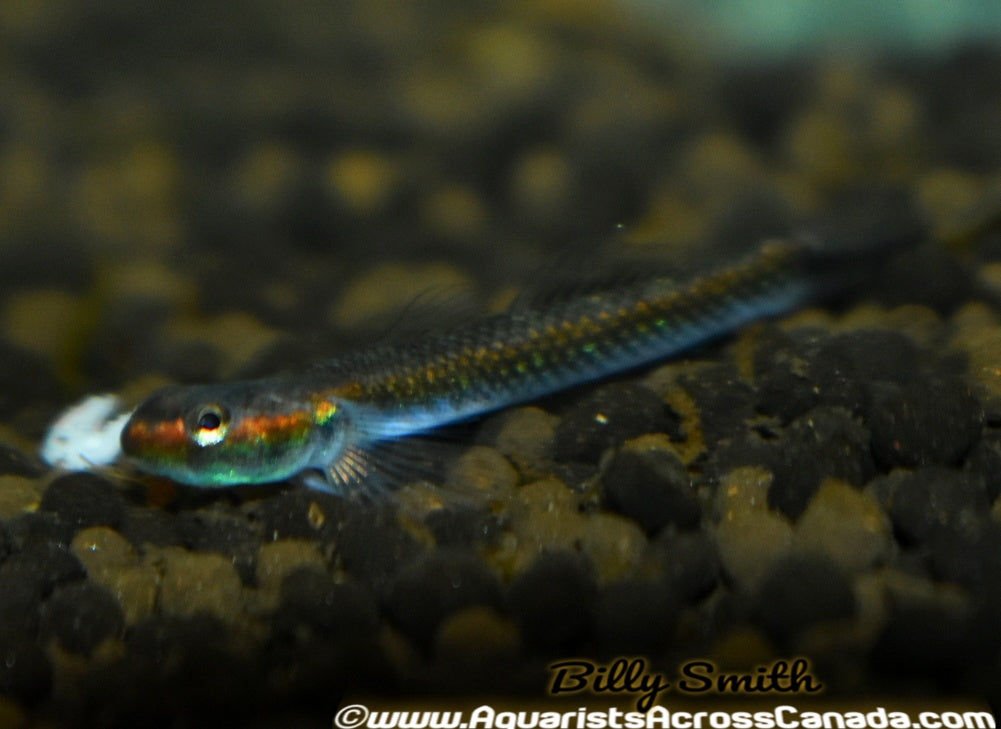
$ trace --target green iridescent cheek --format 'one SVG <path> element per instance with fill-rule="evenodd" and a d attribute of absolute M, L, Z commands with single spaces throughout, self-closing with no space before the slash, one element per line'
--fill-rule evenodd
<path fill-rule="evenodd" d="M 291 432 L 270 432 L 254 438 L 244 440 L 226 439 L 216 444 L 199 449 L 188 458 L 186 482 L 195 484 L 230 485 L 241 483 L 257 483 L 284 480 L 305 468 L 310 440 L 310 431 L 306 429 L 297 429 Z M 178 464 L 179 469 L 186 464 Z"/>

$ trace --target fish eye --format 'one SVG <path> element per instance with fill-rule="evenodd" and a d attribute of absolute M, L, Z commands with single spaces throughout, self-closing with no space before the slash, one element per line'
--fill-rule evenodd
<path fill-rule="evenodd" d="M 191 429 L 191 437 L 199 446 L 207 446 L 217 444 L 223 440 L 227 432 L 229 421 L 229 414 L 225 407 L 218 404 L 212 403 L 201 406 L 195 411 L 193 421 L 194 425 Z"/>

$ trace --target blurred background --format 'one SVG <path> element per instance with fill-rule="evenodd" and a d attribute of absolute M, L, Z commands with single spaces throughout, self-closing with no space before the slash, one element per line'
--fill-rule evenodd
<path fill-rule="evenodd" d="M 794 0 L 790 2 L 755 2 L 744 0 L 710 0 L 706 2 L 688 2 L 668 0 L 637 0 L 631 5 L 653 20 L 667 25 L 680 24 L 699 30 L 709 52 L 715 55 L 773 59 L 790 55 L 810 56 L 819 53 L 856 53 L 861 52 L 936 53 L 955 46 L 978 42 L 997 42 L 1001 26 L 1001 7 L 989 0 L 966 0 L 954 3 L 940 3 L 929 0 L 896 0 L 878 3 L 855 0 L 828 3 L 824 0 Z"/>
<path fill-rule="evenodd" d="M 178 705 L 228 718 L 315 700 L 328 727 L 333 684 L 354 678 L 362 655 L 371 685 L 441 690 L 501 676 L 539 696 L 538 664 L 521 673 L 505 669 L 549 654 L 635 647 L 644 618 L 658 624 L 661 655 L 724 655 L 744 663 L 775 650 L 801 650 L 825 659 L 824 675 L 843 688 L 998 690 L 998 513 L 1000 442 L 972 405 L 960 357 L 940 356 L 944 341 L 973 352 L 971 330 L 991 345 L 976 369 L 997 378 L 997 303 L 1001 268 L 988 263 L 977 272 L 990 294 L 967 309 L 971 277 L 943 252 L 919 258 L 904 301 L 859 340 L 823 327 L 794 340 L 775 327 L 757 361 L 777 377 L 752 392 L 722 348 L 711 351 L 705 378 L 693 366 L 682 400 L 720 420 L 725 442 L 756 413 L 752 397 L 772 395 L 773 422 L 739 435 L 776 453 L 789 442 L 798 449 L 783 471 L 803 498 L 784 514 L 752 483 L 744 514 L 754 525 L 730 531 L 707 475 L 690 523 L 645 532 L 634 515 L 614 513 L 551 477 L 489 529 L 466 514 L 438 513 L 433 524 L 400 523 L 297 488 L 277 489 L 242 497 L 209 493 L 167 509 L 96 475 L 51 475 L 34 456 L 51 419 L 83 395 L 110 390 L 135 401 L 163 382 L 211 381 L 280 369 L 375 338 L 426 291 L 464 292 L 460 310 L 493 311 L 555 264 L 589 276 L 596 244 L 683 261 L 731 255 L 879 188 L 912 198 L 938 240 L 952 238 L 1001 210 L 1001 4 L 993 0 L 863 1 L 366 0 L 111 2 L 4 0 L 0 8 L 0 516 L 0 648 L 18 659 L 0 662 L 0 712 L 38 704 L 63 717 L 166 720 Z M 809 363 L 863 405 L 873 370 L 894 357 L 893 380 L 877 393 L 907 418 L 918 410 L 949 435 L 981 439 L 967 461 L 935 465 L 922 488 L 952 488 L 939 502 L 916 487 L 907 514 L 919 536 L 896 543 L 908 520 L 890 512 L 891 477 L 845 486 L 803 528 L 795 525 L 821 478 L 851 455 L 875 474 L 867 430 L 838 402 L 824 410 L 832 437 L 816 435 Z M 484 461 L 516 489 L 559 430 L 591 460 L 578 470 L 594 475 L 602 448 L 578 437 L 603 411 L 570 399 L 578 419 L 526 408 L 536 431 L 508 424 L 517 446 Z M 823 543 L 824 560 L 781 563 L 796 528 Z M 719 448 L 692 467 L 723 472 L 753 451 Z M 628 433 L 669 430 L 664 401 L 635 386 L 659 420 Z M 1001 258 L 997 230 L 981 242 L 984 261 Z M 533 559 L 555 545 L 559 558 L 536 569 Z M 684 499 L 690 499 L 687 463 L 677 465 Z M 607 392 L 596 408 L 635 402 Z M 586 599 L 594 614 L 567 621 Z"/>
<path fill-rule="evenodd" d="M 286 333 L 297 342 L 351 342 L 428 288 L 470 286 L 488 300 L 568 246 L 606 239 L 700 247 L 722 240 L 748 243 L 811 214 L 864 184 L 908 185 L 944 227 L 954 223 L 995 183 L 1001 151 L 996 38 L 1000 9 L 992 2 L 593 2 L 392 2 L 385 0 L 163 4 L 58 0 L 9 0 L 0 7 L 0 325 L 4 349 L 0 411 L 38 435 L 57 401 L 154 373 L 181 381 L 227 376 Z"/>

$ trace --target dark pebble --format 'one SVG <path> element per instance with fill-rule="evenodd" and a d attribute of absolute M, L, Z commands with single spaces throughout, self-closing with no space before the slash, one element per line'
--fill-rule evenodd
<path fill-rule="evenodd" d="M 772 190 L 751 187 L 742 192 L 726 206 L 710 218 L 706 238 L 719 247 L 719 254 L 713 253 L 713 260 L 734 260 L 746 253 L 748 243 L 762 241 L 787 234 L 797 222 L 788 202 Z"/>
<path fill-rule="evenodd" d="M 7 576 L 18 579 L 24 583 L 34 585 L 40 596 L 46 596 L 56 585 L 84 578 L 86 574 L 82 564 L 68 549 L 66 545 L 50 543 L 27 546 L 22 550 L 11 554 L 4 563 L 0 565 L 0 578 Z"/>
<path fill-rule="evenodd" d="M 79 582 L 55 589 L 52 595 L 42 606 L 40 631 L 43 637 L 56 636 L 65 649 L 88 657 L 101 641 L 121 634 L 124 627 L 124 617 L 118 602 L 106 589 L 89 582 Z"/>
<path fill-rule="evenodd" d="M 621 217 L 639 214 L 638 199 L 629 191 L 628 186 L 617 183 L 609 184 L 610 180 L 647 179 L 658 174 L 649 151 L 655 148 L 672 147 L 680 141 L 679 129 L 661 114 L 654 114 L 643 120 L 640 115 L 621 115 L 614 124 L 602 123 L 595 125 L 576 124 L 568 126 L 564 144 L 570 157 L 578 161 L 574 170 L 575 186 L 580 196 L 573 208 L 572 221 L 569 225 L 573 235 L 588 234 Z M 620 89 L 603 87 L 600 81 L 593 91 L 607 104 L 611 101 L 607 96 L 619 93 Z M 566 107 L 566 112 L 573 117 L 584 112 L 575 105 Z"/>
<path fill-rule="evenodd" d="M 594 478 L 597 473 L 597 464 L 593 464 L 578 462 L 564 462 L 562 463 L 554 463 L 551 468 L 551 473 L 576 493 L 582 494 L 586 492 L 593 486 Z"/>
<path fill-rule="evenodd" d="M 217 381 L 220 377 L 220 373 L 224 368 L 225 357 L 218 347 L 208 342 L 196 341 L 179 343 L 162 338 L 154 343 L 151 349 L 147 368 L 169 373 L 172 378 L 179 382 L 198 382 Z"/>
<path fill-rule="evenodd" d="M 867 384 L 856 375 L 853 361 L 848 352 L 840 352 L 835 345 L 828 340 L 826 344 L 817 347 L 808 365 L 809 378 L 818 400 L 818 406 L 841 407 L 857 414 L 862 412 L 869 399 Z"/>
<path fill-rule="evenodd" d="M 892 506 L 897 489 L 904 484 L 912 472 L 901 469 L 897 469 L 887 474 L 879 474 L 866 485 L 865 490 L 873 496 L 884 510 L 888 512 Z"/>
<path fill-rule="evenodd" d="M 924 544 L 933 541 L 939 543 L 976 528 L 989 517 L 990 503 L 983 478 L 979 475 L 941 467 L 930 466 L 917 470 L 901 479 L 894 489 L 890 515 L 897 538 L 904 545 Z"/>
<path fill-rule="evenodd" d="M 219 720 L 221 716 L 229 714 L 230 725 L 245 723 L 237 720 L 256 707 L 265 692 L 263 684 L 266 674 L 261 669 L 257 654 L 244 649 L 225 624 L 212 616 L 202 614 L 183 619 L 150 617 L 133 626 L 128 639 L 129 655 L 118 678 L 120 683 L 114 686 L 115 696 L 121 691 L 125 696 L 124 704 L 139 712 L 144 712 L 148 706 L 165 708 L 168 716 L 196 715 L 205 720 Z"/>
<path fill-rule="evenodd" d="M 806 224 L 807 229 L 826 249 L 835 253 L 836 261 L 830 262 L 832 266 L 842 263 L 848 266 L 849 271 L 838 271 L 837 275 L 842 278 L 847 274 L 855 282 L 873 287 L 873 280 L 881 284 L 886 277 L 880 262 L 895 257 L 895 253 L 902 251 L 908 254 L 919 244 L 930 236 L 928 221 L 911 188 L 861 179 L 855 182 L 827 205 L 824 211 Z M 857 259 L 848 254 L 857 253 L 868 256 L 861 267 Z"/>
<path fill-rule="evenodd" d="M 959 463 L 972 448 L 981 432 L 983 416 L 979 403 L 966 384 L 957 378 L 942 379 L 929 377 L 917 379 L 904 385 L 881 385 L 873 389 L 872 406 L 865 418 L 872 431 L 872 447 L 876 460 L 886 469 L 900 466 L 912 468 L 916 466 L 936 464 L 953 465 Z"/>
<path fill-rule="evenodd" d="M 25 454 L 10 444 L 0 442 L 0 475 L 19 475 L 34 478 L 43 474 L 45 470 L 41 463 Z"/>
<path fill-rule="evenodd" d="M 50 287 L 66 290 L 80 291 L 92 284 L 92 270 L 95 262 L 86 254 L 86 244 L 78 234 L 60 225 L 60 229 L 52 239 L 37 229 L 26 235 L 11 236 L 5 243 L 3 254 L 3 265 L 0 269 L 0 288 L 5 292 L 10 292 L 23 288 L 35 288 Z"/>
<path fill-rule="evenodd" d="M 602 387 L 585 397 L 564 413 L 555 433 L 554 456 L 557 461 L 576 461 L 596 464 L 604 451 L 633 437 L 652 432 L 669 432 L 672 428 L 668 409 L 652 390 L 639 385 L 624 383 L 614 383 Z"/>
<path fill-rule="evenodd" d="M 982 435 L 968 454 L 964 464 L 965 471 L 979 474 L 984 478 L 987 491 L 988 499 L 992 502 L 1001 496 L 1001 432 L 990 430 Z"/>
<path fill-rule="evenodd" d="M 280 690 L 290 704 L 328 707 L 337 693 L 331 688 L 349 686 L 363 688 L 386 687 L 390 670 L 378 643 L 380 622 L 378 606 L 368 591 L 353 582 L 335 583 L 327 573 L 314 567 L 305 567 L 292 572 L 282 581 L 281 602 L 271 621 L 273 627 L 270 664 L 287 677 Z"/>
<path fill-rule="evenodd" d="M 703 466 L 703 474 L 710 483 L 718 483 L 734 468 L 742 466 L 765 466 L 770 468 L 773 461 L 777 460 L 776 444 L 780 434 L 780 430 L 756 428 L 737 435 L 731 440 L 723 442 L 709 452 Z"/>
<path fill-rule="evenodd" d="M 5 421 L 14 413 L 34 411 L 35 415 L 30 415 L 27 419 L 27 426 L 39 429 L 39 436 L 49 417 L 40 412 L 39 403 L 58 403 L 61 398 L 61 389 L 49 363 L 37 356 L 13 346 L 0 339 L 0 413 L 4 413 Z"/>
<path fill-rule="evenodd" d="M 788 422 L 815 406 L 819 401 L 819 396 L 812 380 L 807 376 L 806 363 L 810 348 L 815 348 L 815 335 L 803 329 L 791 334 L 773 326 L 766 326 L 757 337 L 754 358 L 754 364 L 757 410 L 763 414 L 775 416 L 784 422 Z"/>
<path fill-rule="evenodd" d="M 56 586 L 82 579 L 86 576 L 82 564 L 62 545 L 50 543 L 34 545 L 12 554 L 0 565 L 0 635 L 31 635 L 37 630 L 39 618 L 39 607 L 44 599 L 50 595 Z"/>
<path fill-rule="evenodd" d="M 85 472 L 73 472 L 57 478 L 45 489 L 39 509 L 57 514 L 60 520 L 69 524 L 78 529 L 101 525 L 116 528 L 123 522 L 125 511 L 125 504 L 120 489 L 110 482 L 94 474 Z"/>
<path fill-rule="evenodd" d="M 65 726 L 106 726 L 110 727 L 141 726 L 153 729 L 167 729 L 183 711 L 177 696 L 170 695 L 171 687 L 165 685 L 162 674 L 163 666 L 144 654 L 132 650 L 115 663 L 92 667 L 81 677 L 79 689 L 83 700 L 68 706 L 73 715 L 65 717 Z"/>
<path fill-rule="evenodd" d="M 524 641 L 529 647 L 552 650 L 568 649 L 585 636 L 589 629 L 589 615 L 597 592 L 596 583 L 590 563 L 579 555 L 564 551 L 543 553 L 526 571 L 514 579 L 509 588 L 508 602 L 511 613 L 520 627 Z"/>
<path fill-rule="evenodd" d="M 773 471 L 774 479 L 768 493 L 769 505 L 778 509 L 794 520 L 803 512 L 822 481 L 830 476 L 861 487 L 876 474 L 870 451 L 870 435 L 868 429 L 848 411 L 840 407 L 819 406 L 792 422 L 779 441 L 771 447 L 767 461 Z"/>
<path fill-rule="evenodd" d="M 957 308 L 968 301 L 972 292 L 976 291 L 977 285 L 971 267 L 964 265 L 956 254 L 935 240 L 932 244 L 917 246 L 897 257 L 892 266 L 886 267 L 885 276 L 880 283 L 881 300 L 890 306 L 919 302 L 944 316 L 948 316 Z"/>
<path fill-rule="evenodd" d="M 733 364 L 721 363 L 706 366 L 699 369 L 694 374 L 681 377 L 679 382 L 697 404 L 703 437 L 709 446 L 733 437 L 745 429 L 745 422 L 755 415 L 755 396 L 752 388 L 740 378 Z"/>
<path fill-rule="evenodd" d="M 984 88 L 996 88 L 1001 81 L 997 68 L 998 56 L 996 43 L 985 42 L 966 44 L 953 50 L 943 62 L 930 67 L 922 65 L 915 67 L 910 63 L 912 73 L 920 73 L 925 82 L 924 91 L 931 96 L 942 95 L 950 100 L 936 116 L 934 129 L 944 154 L 957 165 L 972 172 L 995 170 L 1001 163 L 1001 142 L 997 130 L 998 110 L 991 102 Z M 992 124 L 985 128 L 984 123 Z"/>
<path fill-rule="evenodd" d="M 822 404 L 846 408 L 860 415 L 871 405 L 870 383 L 906 383 L 914 377 L 914 363 L 920 360 L 921 351 L 911 339 L 899 333 L 880 330 L 860 330 L 820 339 L 804 351 L 808 376 Z"/>
<path fill-rule="evenodd" d="M 70 543 L 76 530 L 75 526 L 71 523 L 60 519 L 57 514 L 49 512 L 24 512 L 13 517 L 5 522 L 5 527 L 8 537 L 10 548 L 16 551 L 30 546 L 51 543 L 61 544 L 65 545 Z"/>
<path fill-rule="evenodd" d="M 348 504 L 344 499 L 303 487 L 293 487 L 280 492 L 260 501 L 257 510 L 257 518 L 267 539 L 273 540 L 288 539 L 299 539 L 314 540 L 331 533 L 333 523 L 342 517 Z M 324 514 L 324 524 L 318 524 L 311 516 L 311 506 L 315 503 Z"/>
<path fill-rule="evenodd" d="M 958 583 L 978 594 L 988 594 L 1001 598 L 1001 524 L 985 519 L 953 535 L 936 535 L 932 540 L 933 547 L 930 551 L 928 559 L 931 575 L 938 580 Z"/>
<path fill-rule="evenodd" d="M 901 549 L 891 556 L 890 566 L 901 573 L 924 580 L 931 580 L 931 573 L 929 564 L 930 560 L 929 549 Z"/>
<path fill-rule="evenodd" d="M 197 653 L 202 648 L 212 651 L 225 652 L 231 638 L 230 631 L 220 619 L 207 613 L 200 613 L 190 617 L 167 617 L 152 615 L 141 620 L 131 628 L 127 637 L 128 646 L 131 653 L 145 656 L 154 664 L 167 672 L 175 669 L 170 660 L 185 654 Z"/>
<path fill-rule="evenodd" d="M 140 296 L 129 297 L 119 301 L 117 306 L 107 308 L 102 315 L 98 327 L 88 335 L 86 348 L 81 354 L 81 364 L 95 377 L 94 388 L 114 389 L 137 371 L 166 371 L 164 362 L 158 359 L 164 346 L 162 333 L 164 324 L 174 305 L 160 298 L 146 299 Z M 172 351 L 170 357 L 177 357 Z"/>
<path fill-rule="evenodd" d="M 662 565 L 665 582 L 671 593 L 680 604 L 691 604 L 705 597 L 720 583 L 721 567 L 714 541 L 706 534 L 700 531 L 677 533 L 668 531 L 663 533 L 654 541 L 654 547 Z"/>
<path fill-rule="evenodd" d="M 671 643 L 679 606 L 667 585 L 636 579 L 631 579 L 609 585 L 602 590 L 594 602 L 592 610 L 592 631 L 593 639 L 600 653 L 607 656 L 645 654 L 662 649 Z"/>
<path fill-rule="evenodd" d="M 13 697 L 28 705 L 33 705 L 46 698 L 52 688 L 54 672 L 50 661 L 42 647 L 22 636 L 13 636 L 0 632 L 0 695 Z"/>
<path fill-rule="evenodd" d="M 0 640 L 19 636 L 25 638 L 35 635 L 39 624 L 38 608 L 41 598 L 39 585 L 23 579 L 21 571 L 0 568 Z"/>
<path fill-rule="evenodd" d="M 386 610 L 395 623 L 421 647 L 429 647 L 440 621 L 454 611 L 473 605 L 485 605 L 499 610 L 502 604 L 502 590 L 499 580 L 473 552 L 449 547 L 423 554 L 402 568 L 396 576 L 385 603 Z"/>
<path fill-rule="evenodd" d="M 243 512 L 220 505 L 196 511 L 179 513 L 173 523 L 182 545 L 192 550 L 217 552 L 230 557 L 244 584 L 253 585 L 256 580 L 257 556 L 261 539 L 259 530 Z"/>
<path fill-rule="evenodd" d="M 654 534 L 669 524 L 681 529 L 689 529 L 697 526 L 701 517 L 701 506 L 695 495 L 687 469 L 673 453 L 663 450 L 645 450 L 625 449 L 616 454 L 602 473 L 601 479 L 604 486 L 604 499 L 609 508 L 635 521 L 649 534 Z"/>
<path fill-rule="evenodd" d="M 488 512 L 484 506 L 458 504 L 431 511 L 423 521 L 432 532 L 439 547 L 467 547 L 494 543 L 501 533 L 500 524 L 496 516 Z"/>
<path fill-rule="evenodd" d="M 756 619 L 757 605 L 754 594 L 744 591 L 735 591 L 727 589 L 721 589 L 712 593 L 696 610 L 699 632 L 706 635 L 724 635 L 736 629 L 745 630 L 747 625 Z"/>
<path fill-rule="evenodd" d="M 167 511 L 146 507 L 132 507 L 127 509 L 123 523 L 119 530 L 132 544 L 138 550 L 142 550 L 146 545 L 161 546 L 180 546 L 182 542 L 181 537 L 177 529 L 175 515 Z"/>
<path fill-rule="evenodd" d="M 759 144 L 770 146 L 787 125 L 788 121 L 797 111 L 798 104 L 811 87 L 813 83 L 809 66 L 798 61 L 777 61 L 769 64 L 736 64 L 718 79 L 720 86 L 720 103 L 725 105 L 727 117 L 743 135 Z"/>
<path fill-rule="evenodd" d="M 825 372 L 828 378 L 837 377 L 831 370 L 838 368 L 848 372 L 852 378 L 862 383 L 879 382 L 907 383 L 915 377 L 915 363 L 925 360 L 923 350 L 911 338 L 898 332 L 880 329 L 861 329 L 854 331 L 835 335 L 826 339 L 821 343 L 811 364 L 811 372 Z"/>
<path fill-rule="evenodd" d="M 271 324 L 276 324 L 274 317 L 281 319 L 280 327 L 286 332 L 302 331 L 308 333 L 308 341 L 298 338 L 294 333 L 279 337 L 271 344 L 266 346 L 247 361 L 239 363 L 233 376 L 240 379 L 251 379 L 270 376 L 275 373 L 295 368 L 305 362 L 315 362 L 328 358 L 330 354 L 329 344 L 320 332 L 330 325 L 321 316 L 312 328 L 304 323 L 307 318 L 301 306 L 293 310 L 296 313 L 289 317 L 290 312 L 261 312 L 262 317 Z M 345 345 L 344 350 L 350 349 L 350 345 Z"/>
<path fill-rule="evenodd" d="M 337 524 L 336 555 L 344 570 L 372 589 L 379 596 L 384 596 L 392 585 L 392 579 L 402 564 L 411 560 L 424 551 L 424 547 L 401 527 L 392 511 L 386 508 L 361 509 Z"/>
<path fill-rule="evenodd" d="M 850 582 L 831 561 L 824 557 L 809 555 L 794 555 L 780 560 L 769 572 L 761 586 L 759 594 L 759 616 L 763 627 L 770 637 L 780 645 L 790 646 L 805 629 L 823 622 L 852 618 L 856 610 L 855 599 Z"/>
<path fill-rule="evenodd" d="M 874 665 L 884 672 L 917 675 L 927 678 L 933 677 L 939 680 L 950 680 L 973 661 L 983 645 L 972 632 L 969 609 L 948 607 L 932 604 L 899 604 L 892 601 L 885 625 L 873 646 L 871 659 Z"/>
<path fill-rule="evenodd" d="M 815 328 L 804 328 L 786 332 L 773 327 L 765 330 L 759 338 L 754 362 L 759 411 L 789 421 L 817 405 L 840 406 L 859 414 L 867 413 L 873 399 L 869 387 L 874 383 L 906 384 L 916 377 L 915 362 L 929 361 L 929 356 L 912 339 L 898 332 L 879 330 L 859 330 L 842 334 L 831 335 Z M 937 360 L 929 366 L 936 371 L 944 367 L 944 362 Z"/>
<path fill-rule="evenodd" d="M 352 582 L 335 583 L 327 572 L 314 567 L 303 567 L 293 571 L 283 579 L 281 587 L 281 602 L 273 622 L 276 632 L 297 633 L 303 625 L 319 634 L 334 633 L 344 636 L 374 636 L 379 626 L 379 613 L 378 606 L 368 592 Z"/>

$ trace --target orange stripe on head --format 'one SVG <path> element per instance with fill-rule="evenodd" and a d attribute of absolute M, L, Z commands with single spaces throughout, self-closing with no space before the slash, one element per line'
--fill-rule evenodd
<path fill-rule="evenodd" d="M 297 411 L 290 414 L 262 415 L 245 417 L 231 427 L 228 439 L 246 442 L 253 442 L 302 438 L 307 434 L 313 421 L 312 414 L 307 411 Z"/>
<path fill-rule="evenodd" d="M 154 448 L 175 448 L 185 445 L 189 440 L 186 426 L 183 418 L 178 417 L 176 419 L 151 423 L 144 420 L 134 420 L 129 426 L 125 432 L 123 440 L 127 446 L 127 450 Z"/>

